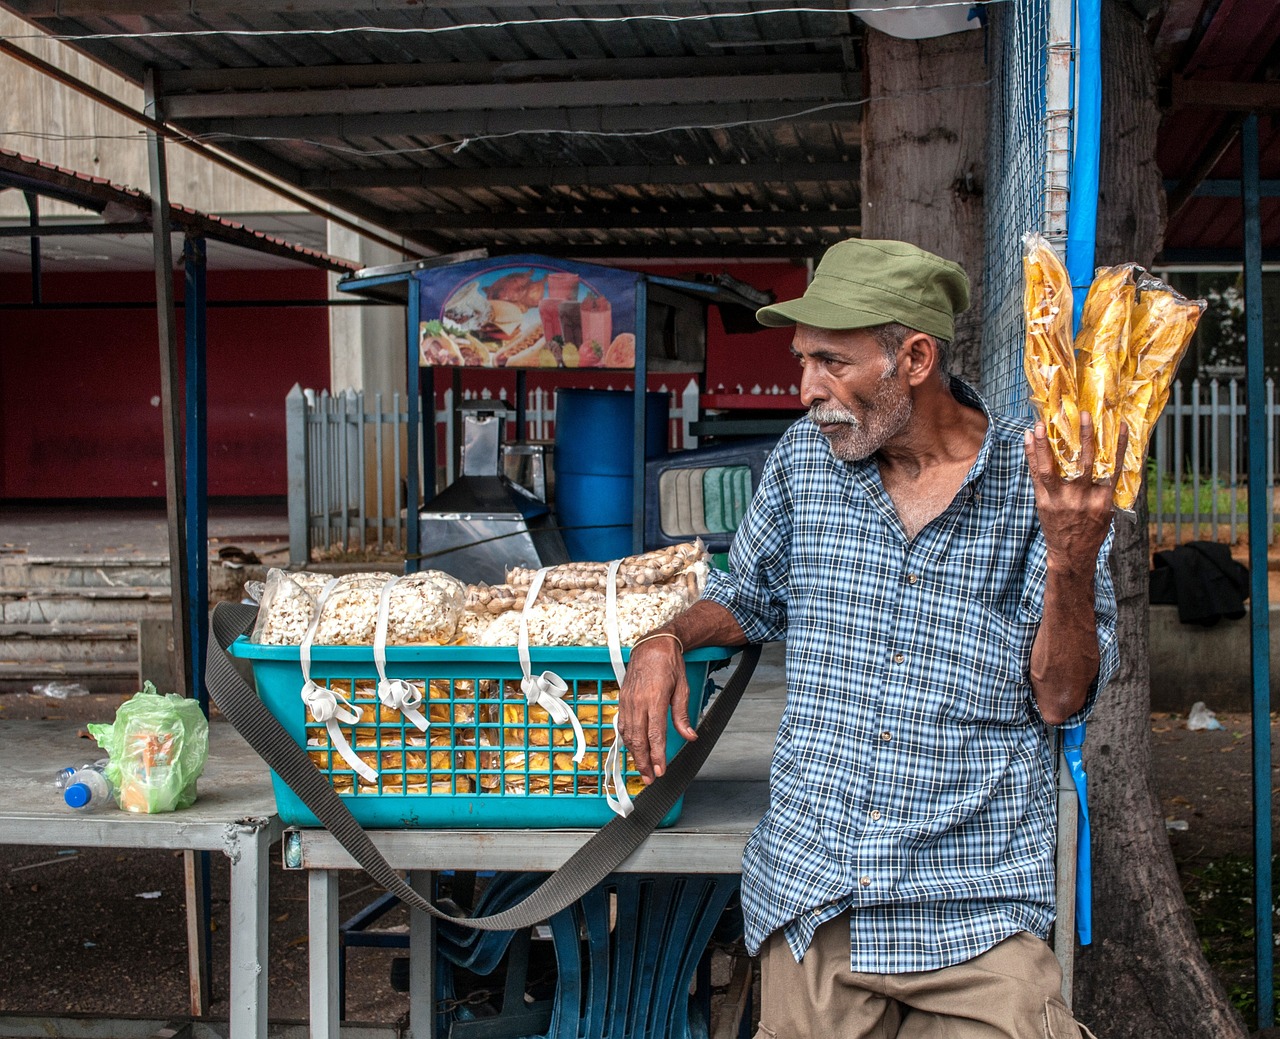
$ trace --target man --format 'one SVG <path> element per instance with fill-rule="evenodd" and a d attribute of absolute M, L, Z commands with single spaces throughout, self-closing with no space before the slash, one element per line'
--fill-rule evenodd
<path fill-rule="evenodd" d="M 743 896 L 748 950 L 762 956 L 762 1015 L 757 1039 L 1074 1037 L 1082 1034 L 1060 998 L 1061 971 L 1045 940 L 1054 913 L 1055 765 L 1049 726 L 1082 719 L 1116 666 L 1114 595 L 1106 562 L 1112 511 L 1112 484 L 1060 479 L 1042 428 L 992 416 L 974 390 L 945 371 L 955 315 L 968 307 L 968 280 L 960 266 L 901 242 L 849 240 L 829 249 L 804 296 L 759 310 L 763 325 L 796 325 L 792 348 L 801 368 L 801 399 L 811 411 L 781 438 L 731 548 L 729 573 L 713 573 L 703 598 L 664 630 L 636 645 L 621 696 L 619 732 L 646 781 L 664 770 L 666 714 L 691 739 L 681 651 L 702 645 L 787 640 L 787 698 L 770 771 L 770 806 L 743 853 Z M 1092 472 L 1093 425 L 1085 416 L 1083 470 Z"/>

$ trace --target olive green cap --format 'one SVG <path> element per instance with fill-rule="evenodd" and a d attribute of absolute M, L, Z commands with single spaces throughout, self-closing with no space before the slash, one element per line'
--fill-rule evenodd
<path fill-rule="evenodd" d="M 757 321 L 771 327 L 801 324 L 832 330 L 858 329 L 895 322 L 950 342 L 955 337 L 955 316 L 969 307 L 969 279 L 961 266 L 907 243 L 889 240 L 848 239 L 828 248 L 803 296 L 764 307 L 756 312 Z"/>

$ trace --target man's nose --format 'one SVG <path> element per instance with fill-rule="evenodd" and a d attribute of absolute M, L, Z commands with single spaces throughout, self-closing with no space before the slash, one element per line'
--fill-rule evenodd
<path fill-rule="evenodd" d="M 800 384 L 800 396 L 803 406 L 807 408 L 811 407 L 816 403 L 820 403 L 829 399 L 829 393 L 820 370 L 817 366 L 805 365 L 802 369 Z"/>

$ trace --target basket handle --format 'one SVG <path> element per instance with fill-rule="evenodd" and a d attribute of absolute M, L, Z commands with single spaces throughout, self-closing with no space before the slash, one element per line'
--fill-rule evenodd
<path fill-rule="evenodd" d="M 598 831 L 527 898 L 509 909 L 487 916 L 470 918 L 439 908 L 412 889 L 382 855 L 332 787 L 235 668 L 227 650 L 237 637 L 252 630 L 258 608 L 230 602 L 214 606 L 204 680 L 211 696 L 228 721 L 304 803 L 374 881 L 408 905 L 434 917 L 477 930 L 504 931 L 521 929 L 544 921 L 581 898 L 617 868 L 644 841 L 677 802 L 706 759 L 724 729 L 751 677 L 760 653 L 759 645 L 746 646 L 732 676 L 707 710 L 697 730 L 699 738 L 683 746 L 663 775 L 634 799 L 635 810 L 626 817 L 617 816 Z"/>

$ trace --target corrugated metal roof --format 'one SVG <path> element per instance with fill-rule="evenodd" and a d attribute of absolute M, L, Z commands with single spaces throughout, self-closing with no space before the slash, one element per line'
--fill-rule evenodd
<path fill-rule="evenodd" d="M 136 221 L 139 226 L 150 226 L 152 197 L 137 189 L 113 183 L 103 178 L 68 169 L 0 148 L 0 185 L 55 198 L 108 217 L 116 226 Z M 339 273 L 348 273 L 359 268 L 358 264 L 257 231 L 235 221 L 203 213 L 189 207 L 171 203 L 171 219 L 173 228 L 220 242 L 301 262 Z"/>
<path fill-rule="evenodd" d="M 167 122 L 293 184 L 430 249 L 532 250 L 581 256 L 814 255 L 827 243 L 859 231 L 860 22 L 837 5 L 742 4 L 732 10 L 718 3 L 535 5 L 441 6 L 404 0 L 378 0 L 354 9 L 330 0 L 114 0 L 109 6 L 83 0 L 14 0 L 3 5 L 139 83 L 151 67 Z"/>
<path fill-rule="evenodd" d="M 430 0 L 365 0 L 364 8 L 333 0 L 9 0 L 3 5 L 140 84 L 151 67 L 168 122 L 334 204 L 437 252 L 483 248 L 595 256 L 807 256 L 858 230 L 862 26 L 838 4 L 643 2 L 620 4 L 497 1 L 483 7 L 443 5 Z M 1169 251 L 1240 249 L 1239 204 L 1212 193 L 1238 174 L 1236 127 L 1243 97 L 1267 113 L 1280 108 L 1274 56 L 1280 46 L 1280 4 L 1241 0 L 1168 0 L 1156 29 L 1156 51 L 1172 97 L 1160 134 L 1158 162 L 1172 192 L 1198 190 L 1172 212 L 1165 243 Z M 1262 120 L 1262 177 L 1280 179 L 1280 133 Z M 1279 246 L 1280 200 L 1263 202 L 1268 246 Z"/>
<path fill-rule="evenodd" d="M 1169 192 L 1170 214 L 1164 253 L 1171 260 L 1239 260 L 1243 249 L 1243 215 L 1238 183 L 1241 172 L 1239 129 L 1243 116 L 1250 108 L 1265 115 L 1280 111 L 1280 68 L 1275 61 L 1280 49 L 1280 4 L 1255 0 L 1171 0 L 1156 37 L 1156 53 L 1164 60 L 1160 72 L 1169 85 L 1169 104 L 1160 128 L 1157 160 Z M 1260 178 L 1264 181 L 1280 180 L 1280 133 L 1273 119 L 1259 119 Z M 1270 185 L 1261 204 L 1263 245 L 1270 250 L 1280 248 L 1280 198 Z"/>

